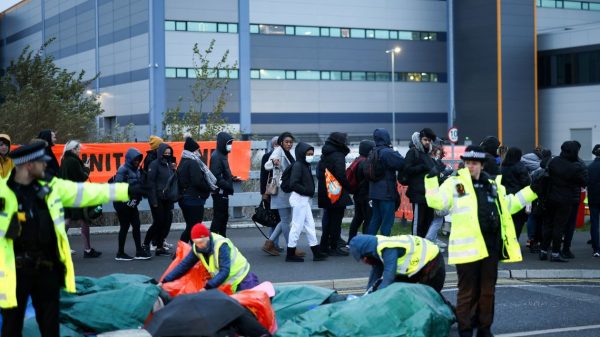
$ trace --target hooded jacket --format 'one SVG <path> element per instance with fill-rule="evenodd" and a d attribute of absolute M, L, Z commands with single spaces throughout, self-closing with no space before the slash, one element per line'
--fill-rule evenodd
<path fill-rule="evenodd" d="M 9 136 L 6 134 L 0 134 L 0 138 L 5 140 L 8 141 L 8 152 L 4 155 L 0 155 L 0 178 L 5 178 L 9 175 L 11 171 L 14 166 L 14 164 L 12 160 L 8 155 L 10 151 L 11 144 L 11 140 Z"/>
<path fill-rule="evenodd" d="M 217 141 L 216 150 L 212 152 L 209 167 L 210 170 L 217 179 L 217 185 L 220 189 L 216 193 L 227 195 L 234 195 L 233 182 L 233 178 L 228 161 L 228 152 L 226 148 L 227 143 L 233 140 L 233 137 L 229 134 L 225 132 L 221 132 L 217 134 Z"/>
<path fill-rule="evenodd" d="M 63 156 L 59 170 L 59 177 L 63 179 L 78 182 L 84 182 L 88 180 L 90 170 L 84 166 L 83 162 L 76 154 L 71 151 L 67 151 Z M 84 214 L 82 208 L 65 208 L 65 218 L 72 220 L 77 220 L 84 219 Z"/>
<path fill-rule="evenodd" d="M 52 148 L 55 144 L 52 141 L 52 130 L 48 129 L 44 129 L 38 134 L 38 138 L 47 141 L 47 146 L 45 150 L 45 154 L 52 158 L 47 162 L 47 166 L 45 172 L 48 176 L 48 174 L 53 177 L 59 177 L 59 164 L 57 159 L 52 150 Z"/>
<path fill-rule="evenodd" d="M 521 150 L 516 148 L 510 148 L 507 153 L 501 167 L 502 180 L 501 182 L 506 188 L 507 194 L 515 194 L 523 188 L 531 184 L 531 180 L 527 169 L 521 160 Z"/>
<path fill-rule="evenodd" d="M 397 189 L 397 172 L 402 172 L 405 164 L 405 160 L 403 156 L 392 148 L 390 136 L 387 130 L 383 129 L 375 129 L 373 136 L 375 143 L 374 151 L 378 151 L 380 160 L 382 161 L 386 169 L 385 176 L 381 179 L 377 181 L 369 181 L 369 197 L 370 199 L 394 201 L 398 199 L 399 195 Z"/>
<path fill-rule="evenodd" d="M 119 167 L 115 176 L 115 182 L 125 182 L 131 185 L 137 184 L 141 184 L 141 174 L 139 168 L 134 166 L 133 163 L 137 158 L 141 163 L 143 155 L 140 151 L 135 148 L 129 148 L 126 153 L 125 158 L 125 163 Z"/>
<path fill-rule="evenodd" d="M 346 144 L 346 135 L 334 131 L 327 139 L 322 149 L 322 155 L 317 167 L 316 173 L 318 181 L 318 208 L 342 208 L 353 204 L 349 194 L 350 184 L 346 176 L 346 172 L 345 157 L 350 151 Z M 332 205 L 327 193 L 325 174 L 326 168 L 330 171 L 342 187 L 342 192 L 340 198 Z"/>
<path fill-rule="evenodd" d="M 191 158 L 183 157 L 182 158 L 177 169 L 180 188 L 183 196 L 186 197 L 198 199 L 198 198 L 207 199 L 210 193 L 210 187 L 205 179 L 205 175 L 197 161 Z"/>
<path fill-rule="evenodd" d="M 550 186 L 548 196 L 548 200 L 555 203 L 572 204 L 578 204 L 580 199 L 581 187 L 586 186 L 588 176 L 587 167 L 579 160 L 578 155 L 580 147 L 575 141 L 565 141 L 561 147 L 561 152 L 559 156 L 553 158 L 548 163 L 548 167 L 550 179 Z"/>
<path fill-rule="evenodd" d="M 147 180 L 149 191 L 148 199 L 151 205 L 157 205 L 160 199 L 161 191 L 166 187 L 169 177 L 175 173 L 175 169 L 171 165 L 173 161 L 168 161 L 167 158 L 163 157 L 164 153 L 167 149 L 171 149 L 171 153 L 174 153 L 171 147 L 165 143 L 161 143 L 157 150 L 157 159 L 150 163 L 148 170 L 148 175 Z"/>
<path fill-rule="evenodd" d="M 589 176 L 587 186 L 588 203 L 591 205 L 595 205 L 600 206 L 600 157 L 597 156 L 592 163 L 588 166 L 588 170 Z"/>
<path fill-rule="evenodd" d="M 480 145 L 486 153 L 486 160 L 483 170 L 490 175 L 492 179 L 500 174 L 499 163 L 500 165 L 500 159 L 497 153 L 498 148 L 500 145 L 500 141 L 494 136 L 487 136 L 481 141 Z"/>
<path fill-rule="evenodd" d="M 375 147 L 375 143 L 370 140 L 362 140 L 359 145 L 359 158 L 354 160 L 361 160 L 356 169 L 356 178 L 358 182 L 358 190 L 356 194 L 355 193 L 355 198 L 364 199 L 368 199 L 369 189 L 369 180 L 365 177 L 364 173 L 365 161 L 369 154 L 371 150 Z"/>
<path fill-rule="evenodd" d="M 540 168 L 540 165 L 541 159 L 537 154 L 532 152 L 533 153 L 528 153 L 522 156 L 521 161 L 524 165 L 530 174 Z"/>
<path fill-rule="evenodd" d="M 292 165 L 290 179 L 290 184 L 292 191 L 304 196 L 313 197 L 315 192 L 315 187 L 310 164 L 306 162 L 306 152 L 314 148 L 308 144 L 300 141 L 295 148 L 295 156 L 296 160 Z"/>
<path fill-rule="evenodd" d="M 423 204 L 426 203 L 425 195 L 424 178 L 427 173 L 436 165 L 430 155 L 431 146 L 426 150 L 421 142 L 420 132 L 415 132 L 412 136 L 412 142 L 414 146 L 406 153 L 405 165 L 403 173 L 407 179 L 408 187 L 406 193 L 412 204 L 417 203 Z"/>

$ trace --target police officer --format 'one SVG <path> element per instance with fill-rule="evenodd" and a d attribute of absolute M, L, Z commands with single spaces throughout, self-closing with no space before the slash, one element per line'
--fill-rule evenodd
<path fill-rule="evenodd" d="M 484 150 L 478 146 L 468 146 L 462 156 L 465 166 L 439 186 L 438 180 L 439 172 L 431 172 L 425 177 L 426 197 L 429 207 L 439 210 L 449 211 L 452 217 L 452 230 L 450 234 L 448 250 L 449 264 L 456 264 L 458 279 L 458 288 L 456 312 L 460 336 L 472 336 L 474 328 L 477 328 L 477 337 L 492 336 L 491 329 L 494 313 L 494 298 L 497 275 L 498 261 L 509 262 L 517 262 L 523 260 L 511 215 L 516 213 L 538 197 L 529 186 L 513 195 L 507 195 L 504 187 L 501 183 L 502 175 L 492 179 L 483 170 L 483 166 L 487 159 Z"/>
<path fill-rule="evenodd" d="M 28 297 L 31 296 L 36 315 L 36 319 L 42 336 L 59 336 L 59 291 L 61 287 L 70 292 L 76 292 L 75 279 L 69 244 L 65 230 L 64 207 L 83 207 L 96 205 L 112 201 L 127 201 L 130 195 L 139 195 L 143 191 L 137 187 L 128 188 L 124 183 L 108 184 L 77 183 L 53 177 L 45 177 L 46 162 L 51 159 L 44 153 L 45 141 L 37 141 L 31 144 L 22 146 L 9 154 L 15 165 L 7 180 L 0 180 L 0 306 L 3 319 L 1 335 L 5 337 L 21 336 L 25 311 Z"/>

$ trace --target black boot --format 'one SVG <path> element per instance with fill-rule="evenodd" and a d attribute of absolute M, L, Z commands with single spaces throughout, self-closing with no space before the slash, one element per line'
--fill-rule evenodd
<path fill-rule="evenodd" d="M 327 259 L 328 255 L 322 252 L 319 245 L 315 245 L 317 246 L 312 246 L 310 247 L 313 254 L 313 261 L 322 261 Z"/>
<path fill-rule="evenodd" d="M 561 253 L 553 252 L 552 253 L 550 257 L 550 261 L 553 262 L 568 262 L 568 261 L 562 258 L 560 254 Z"/>
<path fill-rule="evenodd" d="M 304 259 L 301 257 L 296 256 L 296 249 L 294 246 L 293 248 L 289 247 L 287 249 L 286 262 L 304 262 Z"/>

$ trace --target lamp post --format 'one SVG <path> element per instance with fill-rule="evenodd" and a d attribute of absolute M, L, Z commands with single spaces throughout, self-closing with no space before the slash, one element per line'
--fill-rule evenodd
<path fill-rule="evenodd" d="M 395 63 L 395 55 L 401 53 L 401 48 L 397 46 L 397 47 L 384 51 L 388 54 L 390 54 L 391 60 L 391 69 L 392 103 L 392 144 L 395 144 L 396 139 L 395 120 L 395 71 L 394 67 Z"/>

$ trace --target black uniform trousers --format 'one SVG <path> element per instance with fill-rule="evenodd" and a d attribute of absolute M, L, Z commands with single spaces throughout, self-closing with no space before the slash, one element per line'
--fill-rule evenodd
<path fill-rule="evenodd" d="M 30 295 L 36 315 L 36 319 L 42 337 L 59 337 L 59 307 L 60 287 L 62 286 L 64 275 L 55 268 L 50 268 L 40 267 L 36 268 L 32 266 L 16 268 L 16 280 L 17 284 L 16 293 L 18 306 L 15 308 L 1 310 L 2 316 L 2 325 L 1 336 L 6 337 L 21 337 L 24 323 L 24 319 L 28 298 Z"/>
<path fill-rule="evenodd" d="M 320 243 L 320 247 L 322 252 L 335 251 L 338 247 L 338 243 L 341 238 L 341 225 L 345 211 L 345 207 L 341 207 L 337 208 L 329 208 L 325 209 L 327 212 L 327 217 L 324 216 L 322 220 L 322 233 Z"/>
<path fill-rule="evenodd" d="M 571 204 L 566 204 L 547 202 L 545 209 L 545 213 L 542 230 L 542 235 L 543 239 L 540 248 L 542 250 L 547 251 L 551 243 L 553 253 L 559 253 L 561 247 L 563 234 L 569 220 L 572 206 Z"/>
<path fill-rule="evenodd" d="M 211 223 L 210 230 L 211 232 L 216 233 L 224 237 L 226 237 L 227 224 L 229 215 L 229 196 L 221 194 L 212 194 L 213 202 L 213 219 Z"/>
<path fill-rule="evenodd" d="M 179 201 L 179 205 L 183 215 L 186 225 L 186 226 L 180 237 L 180 241 L 184 242 L 189 243 L 190 241 L 191 230 L 194 225 L 198 223 L 202 223 L 204 214 L 204 206 L 193 206 L 187 205 Z"/>

